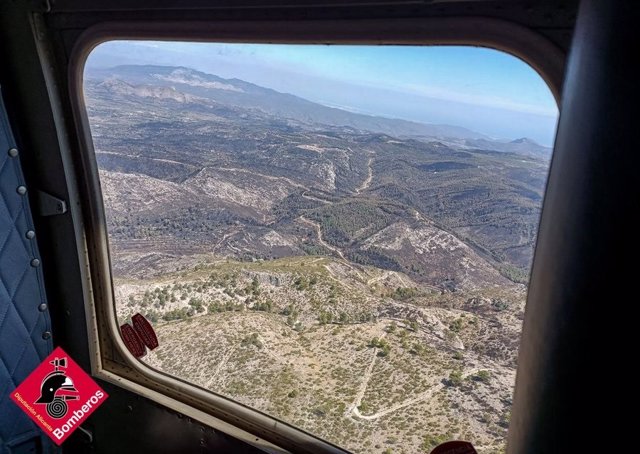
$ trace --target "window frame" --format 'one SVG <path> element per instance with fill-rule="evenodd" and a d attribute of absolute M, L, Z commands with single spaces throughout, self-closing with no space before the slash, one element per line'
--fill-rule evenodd
<path fill-rule="evenodd" d="M 101 43 L 113 40 L 152 40 L 245 43 L 406 45 L 454 45 L 486 47 L 505 52 L 523 60 L 541 75 L 558 103 L 564 70 L 565 53 L 550 41 L 532 30 L 516 24 L 496 19 L 465 17 L 449 18 L 343 20 L 269 21 L 161 21 L 103 22 L 90 27 L 77 37 L 70 55 L 67 78 L 70 99 L 79 146 L 80 163 L 75 166 L 75 184 L 69 184 L 69 190 L 81 204 L 80 218 L 74 217 L 75 230 L 84 234 L 83 249 L 79 254 L 84 269 L 89 271 L 83 280 L 92 374 L 97 377 L 144 396 L 214 428 L 269 452 L 344 453 L 348 451 L 291 425 L 220 395 L 154 369 L 132 356 L 121 339 L 116 314 L 111 271 L 108 233 L 96 158 L 83 93 L 83 76 L 86 59 L 92 50 Z M 68 147 L 63 147 L 63 154 L 72 154 Z"/>

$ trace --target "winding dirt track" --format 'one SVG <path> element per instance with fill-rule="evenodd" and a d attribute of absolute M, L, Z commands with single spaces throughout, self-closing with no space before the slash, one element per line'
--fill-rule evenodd
<path fill-rule="evenodd" d="M 318 242 L 324 247 L 330 250 L 338 255 L 342 259 L 346 261 L 346 259 L 341 251 L 338 249 L 325 242 L 322 236 L 321 228 L 319 224 L 304 217 L 303 215 L 298 218 L 303 222 L 311 226 L 315 229 L 318 238 Z"/>
<path fill-rule="evenodd" d="M 377 357 L 377 349 L 373 349 L 371 361 L 365 372 L 360 388 L 353 403 L 347 407 L 344 416 L 349 417 L 352 415 L 362 420 L 373 421 L 403 408 L 414 405 L 433 396 L 437 392 L 443 389 L 446 386 L 441 382 L 414 397 L 370 415 L 363 415 L 358 408 L 361 404 L 369 382 L 373 375 L 373 370 Z M 462 377 L 463 379 L 480 371 L 486 369 L 480 369 L 474 368 L 465 372 Z M 386 332 L 379 337 L 382 339 Z"/>
<path fill-rule="evenodd" d="M 368 385 L 373 373 L 373 370 L 378 352 L 376 348 L 372 348 L 372 357 L 369 365 L 366 370 L 361 384 L 357 394 L 352 404 L 348 406 L 345 412 L 345 417 L 349 417 L 352 413 L 358 417 L 362 417 L 357 407 L 360 406 Z M 384 338 L 387 332 L 383 332 L 379 338 L 380 339 Z"/>
<path fill-rule="evenodd" d="M 215 381 L 231 356 L 235 353 L 236 348 L 234 347 L 228 350 L 221 358 L 215 369 L 211 375 L 209 379 L 203 386 L 208 389 Z"/>
<path fill-rule="evenodd" d="M 367 166 L 368 166 L 368 175 L 367 177 L 361 185 L 361 186 L 354 191 L 358 194 L 359 194 L 370 186 L 372 179 L 373 175 L 373 171 L 372 166 L 373 158 L 369 158 Z"/>
<path fill-rule="evenodd" d="M 311 200 L 320 202 L 324 204 L 332 204 L 332 202 L 322 199 L 312 196 L 307 194 L 308 191 L 303 191 L 301 195 L 304 198 Z"/>
<path fill-rule="evenodd" d="M 212 170 L 217 171 L 226 171 L 235 172 L 246 173 L 263 178 L 268 180 L 277 181 L 284 181 L 294 187 L 305 190 L 309 189 L 307 187 L 288 178 L 283 176 L 277 176 L 267 175 L 248 170 L 243 168 L 227 167 L 208 167 Z"/>

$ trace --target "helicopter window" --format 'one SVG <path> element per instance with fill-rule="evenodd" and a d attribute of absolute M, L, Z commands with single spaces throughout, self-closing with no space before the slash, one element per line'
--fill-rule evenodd
<path fill-rule="evenodd" d="M 420 452 L 450 438 L 468 439 L 488 451 L 504 450 L 528 280 L 558 111 L 547 85 L 534 70 L 515 57 L 491 49 L 445 46 L 341 46 L 114 41 L 101 44 L 90 55 L 85 66 L 84 91 L 107 217 L 116 312 L 121 325 L 139 312 L 153 324 L 160 345 L 139 359 L 154 368 L 261 411 L 358 453 Z"/>

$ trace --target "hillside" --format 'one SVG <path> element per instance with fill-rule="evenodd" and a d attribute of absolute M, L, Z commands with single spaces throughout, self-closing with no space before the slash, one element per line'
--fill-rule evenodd
<path fill-rule="evenodd" d="M 143 65 L 127 65 L 106 69 L 89 69 L 86 76 L 91 80 L 110 80 L 125 81 L 139 87 L 161 87 L 169 90 L 173 89 L 193 98 L 210 99 L 222 104 L 244 108 L 257 109 L 275 117 L 292 119 L 308 125 L 320 124 L 401 136 L 447 137 L 467 139 L 482 139 L 486 136 L 461 127 L 448 125 L 430 125 L 409 121 L 358 114 L 314 103 L 290 94 L 282 93 L 237 79 L 225 79 L 188 68 L 178 67 Z M 122 85 L 121 90 L 129 92 L 133 90 Z"/>
<path fill-rule="evenodd" d="M 454 126 L 422 124 L 356 114 L 327 107 L 235 79 L 224 79 L 182 67 L 128 66 L 90 72 L 84 86 L 107 215 L 118 317 L 123 321 L 138 310 L 151 319 L 159 333 L 161 347 L 143 359 L 158 368 L 283 419 L 359 453 L 420 452 L 440 440 L 456 436 L 475 441 L 484 453 L 502 448 L 506 431 L 526 288 L 548 164 L 544 148 L 524 138 L 503 143 Z"/>
<path fill-rule="evenodd" d="M 414 282 L 404 274 L 366 267 L 356 267 L 334 259 L 306 257 L 247 263 L 213 260 L 189 270 L 163 276 L 160 280 L 117 280 L 118 312 L 123 321 L 138 310 L 146 313 L 156 326 L 161 346 L 144 360 L 151 365 L 304 428 L 356 452 L 380 452 L 389 448 L 402 452 L 420 452 L 440 438 L 456 437 L 471 440 L 485 452 L 501 448 L 505 436 L 515 371 L 518 338 L 524 304 L 522 290 L 487 289 L 465 294 L 441 294 Z"/>
<path fill-rule="evenodd" d="M 120 245 L 152 235 L 174 237 L 188 250 L 193 242 L 201 245 L 204 234 L 223 255 L 240 256 L 234 244 L 275 231 L 283 240 L 254 251 L 261 257 L 281 257 L 303 250 L 326 250 L 313 235 L 313 226 L 301 218 L 321 223 L 325 242 L 364 264 L 394 263 L 399 260 L 395 251 L 377 251 L 364 244 L 365 236 L 402 219 L 411 228 L 417 218 L 455 235 L 507 276 L 524 276 L 530 263 L 546 172 L 546 162 L 513 153 L 481 150 L 459 150 L 439 142 L 395 137 L 315 124 L 313 128 L 271 115 L 260 110 L 242 108 L 199 95 L 185 94 L 174 88 L 135 88 L 131 81 L 116 82 L 112 79 L 100 82 L 93 79 L 86 85 L 93 131 L 106 197 L 111 201 L 110 212 L 114 233 Z M 354 219 L 375 216 L 378 224 L 361 231 L 334 225 L 335 214 L 355 209 Z M 414 260 L 396 266 L 419 277 L 422 264 Z M 428 281 L 436 286 L 457 276 L 439 276 Z M 124 198 L 117 190 L 124 185 L 137 191 Z M 304 242 L 294 233 L 302 229 L 309 231 Z M 199 88 L 213 92 L 236 92 L 230 89 Z M 149 204 L 148 209 L 135 203 L 136 199 Z M 123 183 L 134 178 L 136 185 Z M 144 232 L 135 226 L 144 225 Z"/>

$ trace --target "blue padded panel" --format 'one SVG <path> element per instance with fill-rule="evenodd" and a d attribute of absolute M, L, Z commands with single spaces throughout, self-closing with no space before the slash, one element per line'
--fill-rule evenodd
<path fill-rule="evenodd" d="M 35 239 L 28 239 L 25 233 L 34 229 L 27 196 L 19 194 L 17 187 L 25 185 L 18 156 L 11 156 L 9 152 L 15 145 L 2 100 L 0 95 L 0 454 L 31 451 L 31 446 L 37 452 L 53 452 L 55 448 L 51 441 L 9 398 L 16 386 L 23 381 L 52 350 L 52 339 L 43 339 L 43 333 L 51 330 L 48 310 L 40 311 L 39 306 L 46 302 L 41 265 L 33 266 L 32 259 L 40 260 Z"/>

